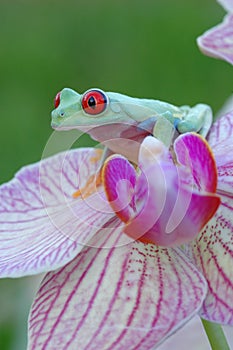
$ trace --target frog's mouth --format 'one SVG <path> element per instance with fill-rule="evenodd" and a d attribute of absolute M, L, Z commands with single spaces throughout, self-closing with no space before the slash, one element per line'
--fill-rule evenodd
<path fill-rule="evenodd" d="M 72 118 L 66 118 L 63 120 L 57 120 L 57 118 L 53 118 L 52 116 L 51 127 L 55 130 L 61 131 L 64 130 L 71 130 L 76 129 L 81 131 L 87 133 L 92 129 L 98 127 L 99 125 L 95 123 L 87 125 L 77 124 L 76 126 L 75 123 L 72 123 Z M 71 122 L 69 122 L 69 119 L 70 119 Z"/>
<path fill-rule="evenodd" d="M 100 130 L 101 133 L 111 131 L 111 135 L 113 132 L 114 134 L 120 131 L 131 128 L 136 126 L 136 121 L 132 119 L 128 122 L 123 123 L 121 120 L 117 121 L 118 120 L 102 120 L 101 123 L 96 119 L 90 120 L 90 117 L 88 121 L 88 126 L 86 120 L 82 120 L 82 118 L 81 117 L 78 121 L 74 121 L 74 117 L 73 116 L 62 119 L 61 117 L 57 118 L 57 117 L 52 115 L 51 127 L 56 130 L 69 130 L 76 129 L 81 131 L 87 133 L 91 134 L 91 130 L 96 129 Z"/>
<path fill-rule="evenodd" d="M 84 132 L 87 133 L 91 130 L 90 129 L 98 127 L 96 126 L 98 125 L 86 126 L 73 126 L 63 125 L 52 121 L 51 124 L 51 126 L 54 130 L 59 131 L 64 131 L 76 129 Z"/>

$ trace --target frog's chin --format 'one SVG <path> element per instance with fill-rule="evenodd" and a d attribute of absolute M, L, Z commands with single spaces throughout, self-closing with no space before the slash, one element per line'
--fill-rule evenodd
<path fill-rule="evenodd" d="M 81 131 L 85 133 L 88 133 L 92 128 L 96 128 L 98 126 L 96 125 L 86 126 L 82 126 L 76 125 L 78 126 L 72 126 L 60 124 L 59 125 L 53 122 L 52 121 L 51 126 L 52 128 L 57 131 L 68 130 L 72 130 L 76 129 Z"/>

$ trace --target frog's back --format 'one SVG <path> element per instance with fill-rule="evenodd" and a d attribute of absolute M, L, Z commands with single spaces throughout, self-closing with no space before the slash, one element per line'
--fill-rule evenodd
<path fill-rule="evenodd" d="M 172 114 L 182 114 L 181 109 L 167 102 L 162 101 L 153 99 L 140 98 L 136 98 L 121 94 L 120 93 L 108 92 L 108 95 L 111 103 L 118 103 L 125 108 L 123 109 L 128 112 L 128 114 L 134 113 L 134 117 L 137 118 L 137 113 L 136 109 L 141 110 L 145 109 L 145 119 L 152 115 L 161 115 L 165 113 L 169 112 Z"/>

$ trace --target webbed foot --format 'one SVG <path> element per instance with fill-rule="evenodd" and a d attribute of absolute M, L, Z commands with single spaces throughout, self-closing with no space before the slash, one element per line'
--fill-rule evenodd
<path fill-rule="evenodd" d="M 191 108 L 187 108 L 187 106 L 181 107 L 186 113 L 186 115 L 181 119 L 177 119 L 174 121 L 174 125 L 178 132 L 181 134 L 188 132 L 196 132 L 203 136 L 205 138 L 212 124 L 212 112 L 211 108 L 207 105 L 203 104 L 199 104 Z"/>

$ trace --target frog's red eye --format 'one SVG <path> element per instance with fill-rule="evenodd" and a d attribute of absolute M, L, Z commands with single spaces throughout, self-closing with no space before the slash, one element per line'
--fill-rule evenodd
<path fill-rule="evenodd" d="M 54 107 L 57 108 L 59 106 L 60 102 L 60 98 L 61 92 L 58 92 L 56 95 L 55 99 L 54 100 Z"/>
<path fill-rule="evenodd" d="M 107 96 L 100 90 L 94 89 L 95 90 L 90 90 L 86 92 L 83 96 L 82 101 L 82 107 L 84 111 L 88 114 L 92 115 L 96 115 L 101 113 L 105 110 L 107 106 L 108 100 Z"/>

